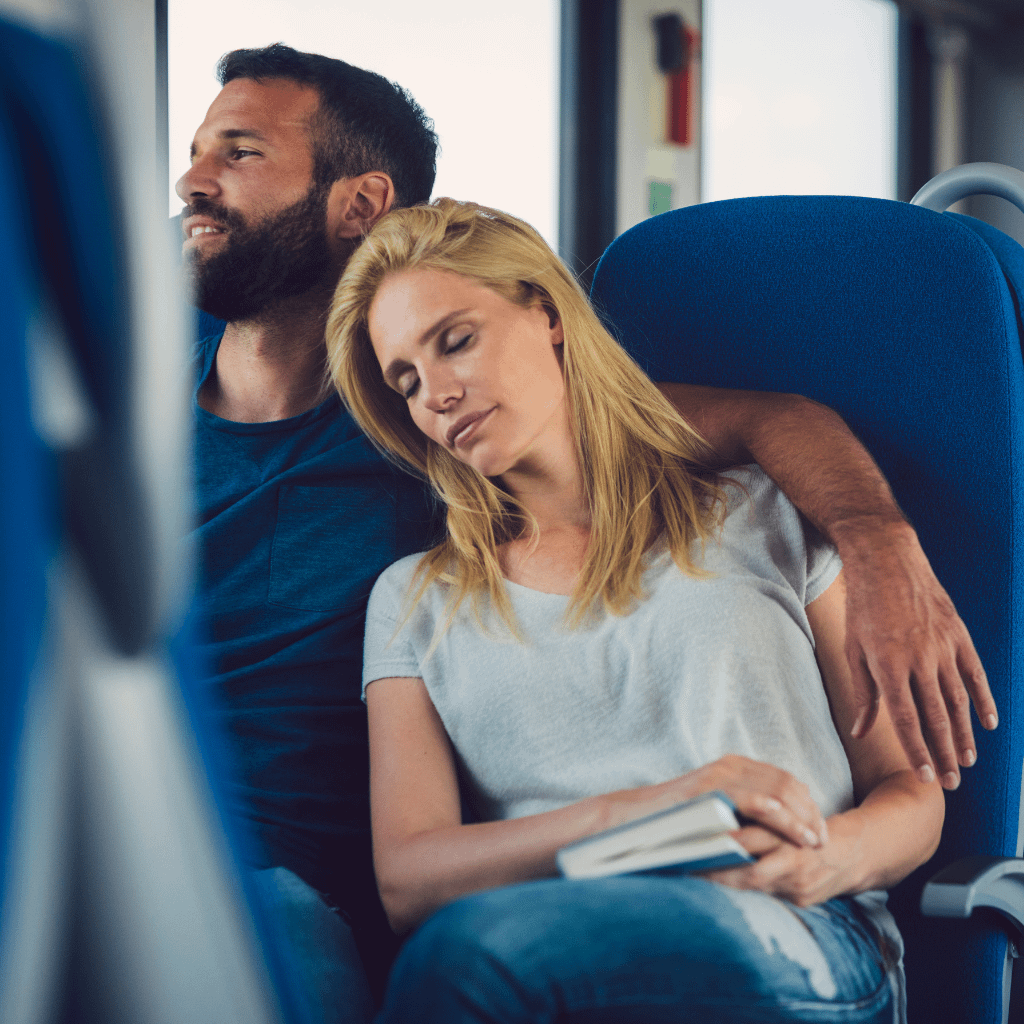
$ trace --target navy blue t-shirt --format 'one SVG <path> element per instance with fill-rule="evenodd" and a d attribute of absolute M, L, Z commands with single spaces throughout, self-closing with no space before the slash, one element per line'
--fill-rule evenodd
<path fill-rule="evenodd" d="M 207 412 L 195 402 L 200 599 L 206 634 L 203 655 L 236 772 L 231 791 L 256 840 L 256 866 L 287 866 L 356 920 L 376 899 L 370 859 L 366 712 L 360 698 L 365 603 L 377 575 L 398 558 L 430 546 L 437 524 L 425 486 L 387 463 L 355 425 L 336 394 L 315 408 L 290 419 L 256 424 L 229 422 Z M 210 372 L 221 335 L 203 339 L 197 347 L 197 391 Z"/>

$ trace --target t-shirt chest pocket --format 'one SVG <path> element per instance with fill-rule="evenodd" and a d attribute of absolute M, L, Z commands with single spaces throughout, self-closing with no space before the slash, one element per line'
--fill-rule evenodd
<path fill-rule="evenodd" d="M 396 559 L 395 506 L 385 490 L 372 483 L 356 483 L 339 486 L 284 485 L 279 489 L 277 516 L 271 555 L 268 601 L 273 605 L 310 612 L 356 611 L 365 600 L 377 576 Z"/>

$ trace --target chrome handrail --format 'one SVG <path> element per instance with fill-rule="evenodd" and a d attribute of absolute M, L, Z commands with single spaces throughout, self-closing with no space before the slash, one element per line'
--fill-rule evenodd
<path fill-rule="evenodd" d="M 979 194 L 994 195 L 1007 200 L 1024 212 L 1024 171 L 998 163 L 978 162 L 959 166 L 938 174 L 923 186 L 914 196 L 911 203 L 940 213 L 959 200 L 968 196 Z"/>

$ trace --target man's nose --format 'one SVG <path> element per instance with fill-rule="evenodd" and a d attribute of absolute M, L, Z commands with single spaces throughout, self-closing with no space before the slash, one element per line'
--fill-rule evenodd
<path fill-rule="evenodd" d="M 189 169 L 178 181 L 175 186 L 176 195 L 186 204 L 192 199 L 199 196 L 213 197 L 220 194 L 219 184 L 215 171 L 215 164 L 212 157 L 195 158 Z"/>

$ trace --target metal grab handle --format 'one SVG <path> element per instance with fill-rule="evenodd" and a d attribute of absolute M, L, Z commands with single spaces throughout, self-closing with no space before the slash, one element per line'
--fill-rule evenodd
<path fill-rule="evenodd" d="M 978 162 L 956 167 L 938 174 L 923 186 L 911 200 L 911 204 L 920 206 L 941 213 L 958 200 L 976 194 L 994 195 L 1007 200 L 1024 212 L 1024 171 L 998 163 Z"/>

